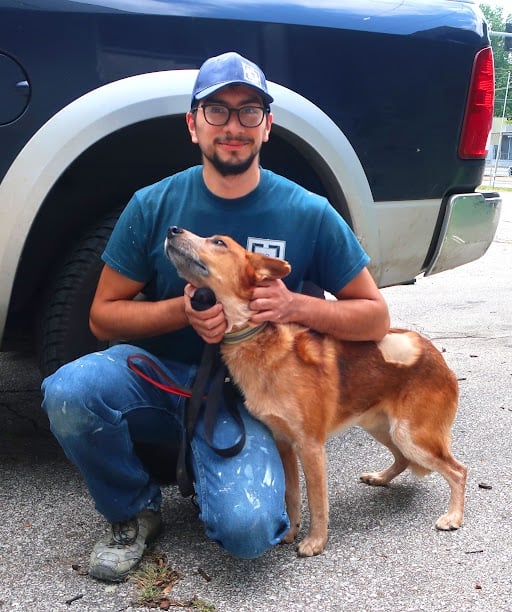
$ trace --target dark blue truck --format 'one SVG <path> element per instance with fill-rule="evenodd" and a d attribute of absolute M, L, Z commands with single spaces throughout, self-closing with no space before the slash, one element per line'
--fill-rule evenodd
<path fill-rule="evenodd" d="M 88 329 L 88 311 L 101 265 L 99 257 L 120 209 L 136 189 L 198 162 L 198 152 L 189 140 L 184 120 L 196 71 L 205 58 L 233 49 L 263 66 L 273 98 L 274 125 L 271 140 L 262 153 L 262 164 L 326 196 L 348 221 L 372 258 L 370 270 L 381 287 L 459 266 L 480 257 L 491 243 L 498 221 L 501 201 L 497 193 L 479 193 L 493 108 L 494 72 L 487 25 L 474 2 L 449 0 L 107 0 L 0 0 L 0 333 L 5 347 L 22 332 L 35 339 L 43 373 L 99 345 Z"/>

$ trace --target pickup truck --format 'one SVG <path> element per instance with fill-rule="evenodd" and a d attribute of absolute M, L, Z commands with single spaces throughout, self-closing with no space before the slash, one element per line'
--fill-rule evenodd
<path fill-rule="evenodd" d="M 327 196 L 332 204 L 345 217 L 371 257 L 370 269 L 380 287 L 406 282 L 418 276 L 450 269 L 480 257 L 494 239 L 501 203 L 499 194 L 476 191 L 481 183 L 493 110 L 494 70 L 487 25 L 478 7 L 472 1 L 436 0 L 62 0 L 0 0 L 0 337 L 4 348 L 23 334 L 32 339 L 44 374 L 55 370 L 60 364 L 100 346 L 88 328 L 88 312 L 101 266 L 100 255 L 121 209 L 135 190 L 200 161 L 197 149 L 190 143 L 184 119 L 197 69 L 206 58 L 233 49 L 262 66 L 275 101 L 273 135 L 261 154 L 263 165 Z"/>

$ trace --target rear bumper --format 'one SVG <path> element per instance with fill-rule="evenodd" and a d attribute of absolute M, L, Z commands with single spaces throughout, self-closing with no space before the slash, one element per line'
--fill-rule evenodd
<path fill-rule="evenodd" d="M 427 264 L 425 276 L 451 269 L 478 259 L 485 253 L 492 242 L 498 225 L 502 201 L 501 196 L 495 192 L 489 193 L 474 193 L 453 195 L 449 199 L 446 207 L 444 219 L 439 238 L 431 260 Z"/>

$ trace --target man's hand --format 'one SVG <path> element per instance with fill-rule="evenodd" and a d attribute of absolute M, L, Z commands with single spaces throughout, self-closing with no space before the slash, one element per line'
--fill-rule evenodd
<path fill-rule="evenodd" d="M 221 342 L 227 327 L 227 323 L 222 306 L 219 302 L 206 310 L 195 310 L 191 304 L 191 299 L 196 289 L 193 285 L 187 284 L 184 291 L 185 313 L 190 324 L 202 339 L 209 344 L 215 344 Z"/>
<path fill-rule="evenodd" d="M 296 323 L 315 330 L 320 333 L 328 333 L 341 340 L 360 341 L 380 341 L 389 330 L 389 315 L 387 305 L 366 267 L 358 275 L 335 294 L 336 300 L 319 298 L 290 291 L 281 280 L 265 281 L 258 284 L 253 290 L 250 308 L 253 312 L 251 321 L 256 324 L 268 321 L 275 323 Z"/>
<path fill-rule="evenodd" d="M 296 295 L 288 289 L 281 279 L 260 282 L 253 290 L 252 297 L 249 306 L 251 310 L 255 311 L 251 318 L 252 323 L 260 323 L 266 321 L 277 323 L 285 323 L 293 321 L 294 299 Z"/>

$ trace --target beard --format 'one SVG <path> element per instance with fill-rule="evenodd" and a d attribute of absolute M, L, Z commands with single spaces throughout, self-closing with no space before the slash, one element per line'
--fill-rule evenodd
<path fill-rule="evenodd" d="M 245 172 L 250 168 L 256 158 L 259 154 L 259 151 L 254 151 L 245 159 L 241 160 L 235 157 L 226 161 L 221 159 L 216 152 L 209 154 L 202 150 L 203 157 L 204 156 L 222 176 L 231 176 L 243 174 Z"/>

